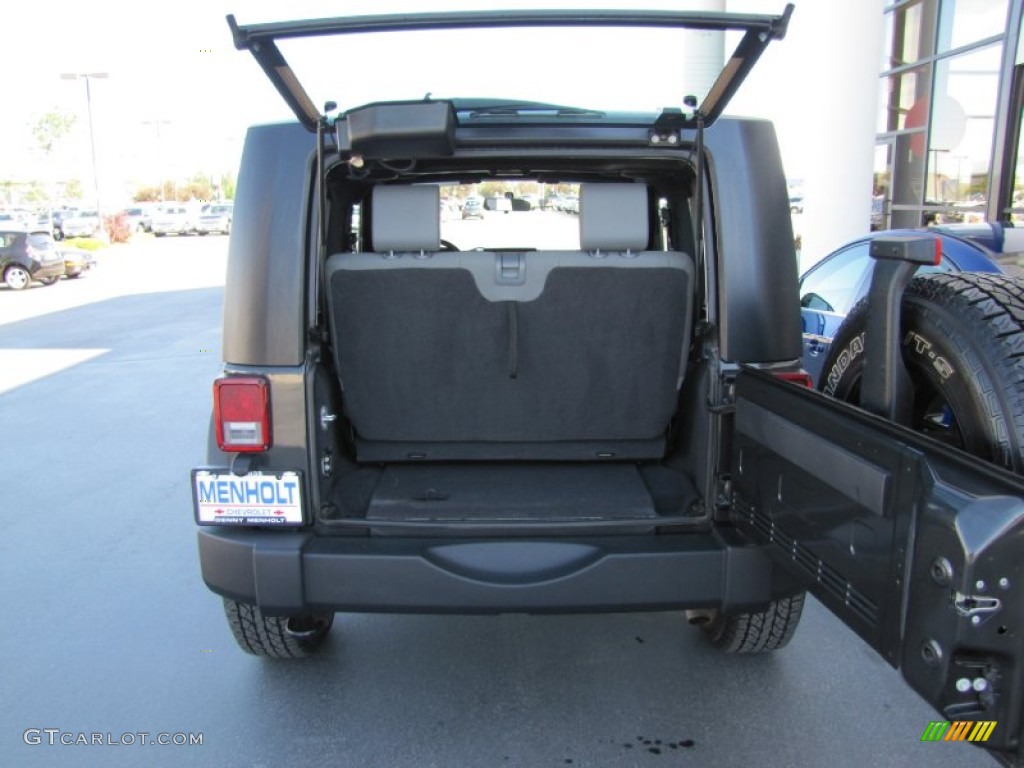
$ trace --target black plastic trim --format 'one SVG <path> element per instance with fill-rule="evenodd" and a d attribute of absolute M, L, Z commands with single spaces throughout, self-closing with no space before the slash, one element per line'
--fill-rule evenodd
<path fill-rule="evenodd" d="M 773 569 L 763 550 L 737 539 L 727 540 L 720 532 L 668 535 L 583 537 L 507 540 L 325 537 L 304 532 L 204 529 L 198 531 L 200 559 L 204 581 L 211 590 L 235 600 L 258 605 L 267 615 L 289 615 L 311 610 L 380 612 L 479 613 L 518 612 L 592 612 L 646 610 L 676 610 L 693 606 L 737 610 L 765 604 L 773 598 Z"/>

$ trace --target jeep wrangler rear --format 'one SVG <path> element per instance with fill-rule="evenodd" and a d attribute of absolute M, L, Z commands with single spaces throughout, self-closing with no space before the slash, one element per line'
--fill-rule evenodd
<path fill-rule="evenodd" d="M 770 40 L 783 37 L 791 8 L 779 17 L 663 12 L 505 12 L 340 19 L 241 27 L 229 18 L 237 47 L 250 50 L 295 111 L 300 123 L 250 128 L 240 169 L 225 294 L 223 375 L 215 383 L 208 465 L 192 472 L 203 579 L 224 600 L 231 628 L 243 650 L 272 657 L 305 656 L 322 642 L 337 611 L 462 613 L 684 610 L 716 646 L 735 653 L 777 649 L 793 636 L 807 586 L 940 707 L 955 666 L 956 623 L 933 630 L 938 649 L 920 678 L 903 650 L 902 605 L 914 597 L 908 575 L 926 555 L 913 549 L 911 510 L 940 509 L 926 500 L 969 470 L 985 481 L 969 491 L 1024 496 L 1016 477 L 921 442 L 921 438 L 803 388 L 797 273 L 785 178 L 771 123 L 719 117 L 724 105 Z M 276 41 L 324 34 L 545 26 L 654 27 L 741 31 L 736 51 L 703 100 L 649 114 L 501 99 L 432 99 L 375 103 L 321 116 L 283 58 Z M 972 577 L 973 549 L 950 547 L 950 585 Z M 556 212 L 542 202 L 556 197 L 579 202 Z M 1017 684 L 1000 706 L 1018 706 Z M 1015 661 L 1001 673 L 1019 679 Z"/>

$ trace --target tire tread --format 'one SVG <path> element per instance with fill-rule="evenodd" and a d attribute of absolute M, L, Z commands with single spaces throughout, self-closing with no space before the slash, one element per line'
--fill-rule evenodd
<path fill-rule="evenodd" d="M 935 326 L 944 329 L 950 343 L 957 345 L 986 414 L 993 443 L 991 461 L 1024 473 L 1024 283 L 1018 278 L 996 273 L 933 273 L 913 279 L 904 296 L 904 311 L 911 304 L 921 316 L 930 315 Z M 843 353 L 866 326 L 867 300 L 862 300 L 851 311 L 836 335 L 822 372 L 819 389 L 842 397 L 843 385 L 829 389 L 830 378 L 839 381 L 851 374 L 843 369 L 832 375 Z"/>
<path fill-rule="evenodd" d="M 224 598 L 224 608 L 230 629 L 240 648 L 250 654 L 278 659 L 290 659 L 306 657 L 316 650 L 325 638 L 333 620 L 333 615 L 321 617 L 326 626 L 311 637 L 305 638 L 297 637 L 287 632 L 288 617 L 265 617 L 258 607 Z"/>
<path fill-rule="evenodd" d="M 783 648 L 790 642 L 799 623 L 805 599 L 804 592 L 793 596 L 773 601 L 764 611 L 731 615 L 718 614 L 704 629 L 712 645 L 727 653 L 765 653 Z"/>

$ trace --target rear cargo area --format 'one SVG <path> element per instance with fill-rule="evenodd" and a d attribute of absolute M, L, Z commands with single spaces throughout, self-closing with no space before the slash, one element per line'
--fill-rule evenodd
<path fill-rule="evenodd" d="M 675 248 L 662 221 L 668 204 L 648 183 L 619 179 L 580 183 L 579 214 L 556 221 L 578 229 L 576 249 L 512 248 L 508 243 L 462 251 L 440 239 L 438 184 L 377 183 L 359 201 L 364 232 L 359 249 L 336 249 L 325 262 L 325 298 L 330 327 L 330 388 L 345 439 L 321 506 L 321 523 L 383 535 L 454 535 L 642 533 L 707 521 L 692 477 L 703 468 L 681 459 L 680 436 L 704 428 L 697 399 L 688 396 L 696 276 L 693 256 Z M 520 212 L 509 222 L 541 227 L 556 214 Z M 489 232 L 523 240 L 501 220 Z"/>
<path fill-rule="evenodd" d="M 418 529 L 451 526 L 454 530 L 541 530 L 548 534 L 560 527 L 606 527 L 618 531 L 636 531 L 687 522 L 698 493 L 686 474 L 658 464 L 616 463 L 527 463 L 489 462 L 479 463 L 393 464 L 356 468 L 336 484 L 334 521 L 344 525 L 362 521 L 361 525 L 382 533 L 411 533 Z"/>

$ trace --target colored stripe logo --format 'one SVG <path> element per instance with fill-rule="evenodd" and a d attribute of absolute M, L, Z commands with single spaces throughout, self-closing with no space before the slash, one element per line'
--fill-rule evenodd
<path fill-rule="evenodd" d="M 997 725 L 997 721 L 933 721 L 928 724 L 920 740 L 925 741 L 960 741 L 983 742 L 987 741 Z"/>

